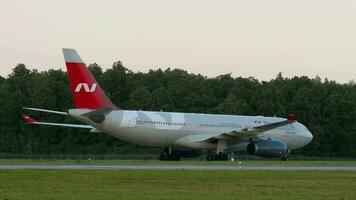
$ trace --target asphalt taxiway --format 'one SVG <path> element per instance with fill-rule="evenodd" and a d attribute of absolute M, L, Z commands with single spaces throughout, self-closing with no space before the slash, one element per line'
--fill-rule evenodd
<path fill-rule="evenodd" d="M 259 165 L 228 165 L 212 165 L 190 164 L 181 164 L 177 163 L 171 164 L 162 164 L 140 163 L 138 164 L 0 164 L 0 169 L 69 169 L 88 170 L 92 169 L 101 170 L 125 170 L 129 169 L 134 170 L 262 170 L 285 171 L 291 171 L 295 170 L 302 171 L 309 171 L 313 170 L 320 171 L 356 171 L 356 166 L 297 166 Z"/>

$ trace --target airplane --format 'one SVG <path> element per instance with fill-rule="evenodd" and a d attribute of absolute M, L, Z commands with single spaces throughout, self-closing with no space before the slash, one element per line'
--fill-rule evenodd
<path fill-rule="evenodd" d="M 295 113 L 289 114 L 287 118 L 256 116 L 228 115 L 152 111 L 126 110 L 115 105 L 111 102 L 84 63 L 75 49 L 62 48 L 75 107 L 64 112 L 30 107 L 22 107 L 29 110 L 69 116 L 85 124 L 70 124 L 43 122 L 39 122 L 25 114 L 21 116 L 28 124 L 79 128 L 88 129 L 92 132 L 104 133 L 128 142 L 146 146 L 163 147 L 164 151 L 159 157 L 160 160 L 181 160 L 185 155 L 190 156 L 184 151 L 207 151 L 207 161 L 228 160 L 227 152 L 247 151 L 249 154 L 269 158 L 279 158 L 287 161 L 292 150 L 305 146 L 312 141 L 313 135 L 305 126 L 297 121 Z"/>

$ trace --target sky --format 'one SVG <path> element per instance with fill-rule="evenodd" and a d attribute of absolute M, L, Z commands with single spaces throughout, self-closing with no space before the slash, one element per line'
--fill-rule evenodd
<path fill-rule="evenodd" d="M 316 76 L 339 82 L 346 82 L 356 79 L 356 0 L 183 0 L 103 0 L 99 1 L 85 0 L 30 0 L 0 0 L 0 75 L 6 77 L 18 63 L 24 63 L 29 69 L 47 70 L 51 68 L 66 70 L 61 48 L 75 48 L 87 64 L 96 62 L 105 69 L 110 67 L 116 60 L 121 60 L 125 66 L 134 71 L 146 72 L 150 69 L 181 68 L 193 73 L 199 73 L 211 77 L 232 72 L 233 76 L 248 77 L 252 76 L 260 80 L 269 80 L 276 77 L 279 72 L 288 77 L 307 75 L 312 78 Z"/>

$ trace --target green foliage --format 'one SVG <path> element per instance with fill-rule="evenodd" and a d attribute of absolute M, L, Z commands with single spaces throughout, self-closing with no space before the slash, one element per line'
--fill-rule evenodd
<path fill-rule="evenodd" d="M 125 67 L 119 61 L 114 63 L 112 67 L 104 71 L 99 65 L 95 64 L 88 65 L 90 70 L 112 101 L 120 107 L 126 109 L 206 113 L 278 116 L 285 117 L 288 113 L 293 112 L 297 114 L 299 121 L 306 125 L 314 135 L 314 139 L 312 143 L 296 152 L 306 156 L 334 156 L 355 157 L 356 153 L 356 85 L 352 82 L 345 84 L 340 84 L 330 80 L 321 81 L 319 77 L 312 79 L 304 76 L 300 77 L 284 78 L 280 72 L 275 79 L 261 82 L 253 78 L 232 77 L 230 73 L 213 78 L 205 77 L 199 74 L 191 74 L 181 69 L 151 70 L 147 73 L 133 72 Z M 147 148 L 125 143 L 115 138 L 102 134 L 89 133 L 84 130 L 27 126 L 18 116 L 23 113 L 22 106 L 29 106 L 64 111 L 73 106 L 71 94 L 66 73 L 61 70 L 50 70 L 42 72 L 27 69 L 24 64 L 18 64 L 6 78 L 0 77 L 0 153 L 23 153 L 70 154 L 97 153 L 104 154 L 141 151 L 147 152 Z M 35 112 L 29 112 L 36 118 L 55 122 L 78 123 L 71 119 L 59 116 Z"/>

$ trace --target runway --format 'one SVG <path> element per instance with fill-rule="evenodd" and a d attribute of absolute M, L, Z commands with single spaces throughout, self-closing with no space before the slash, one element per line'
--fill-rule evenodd
<path fill-rule="evenodd" d="M 229 164 L 223 165 L 215 165 L 185 164 L 173 163 L 175 164 L 162 164 L 141 163 L 137 164 L 0 164 L 0 169 L 63 169 L 68 170 L 72 169 L 83 170 L 261 170 L 284 171 L 314 171 L 312 170 L 321 171 L 356 171 L 356 166 L 292 166 L 262 165 L 233 165 Z"/>

